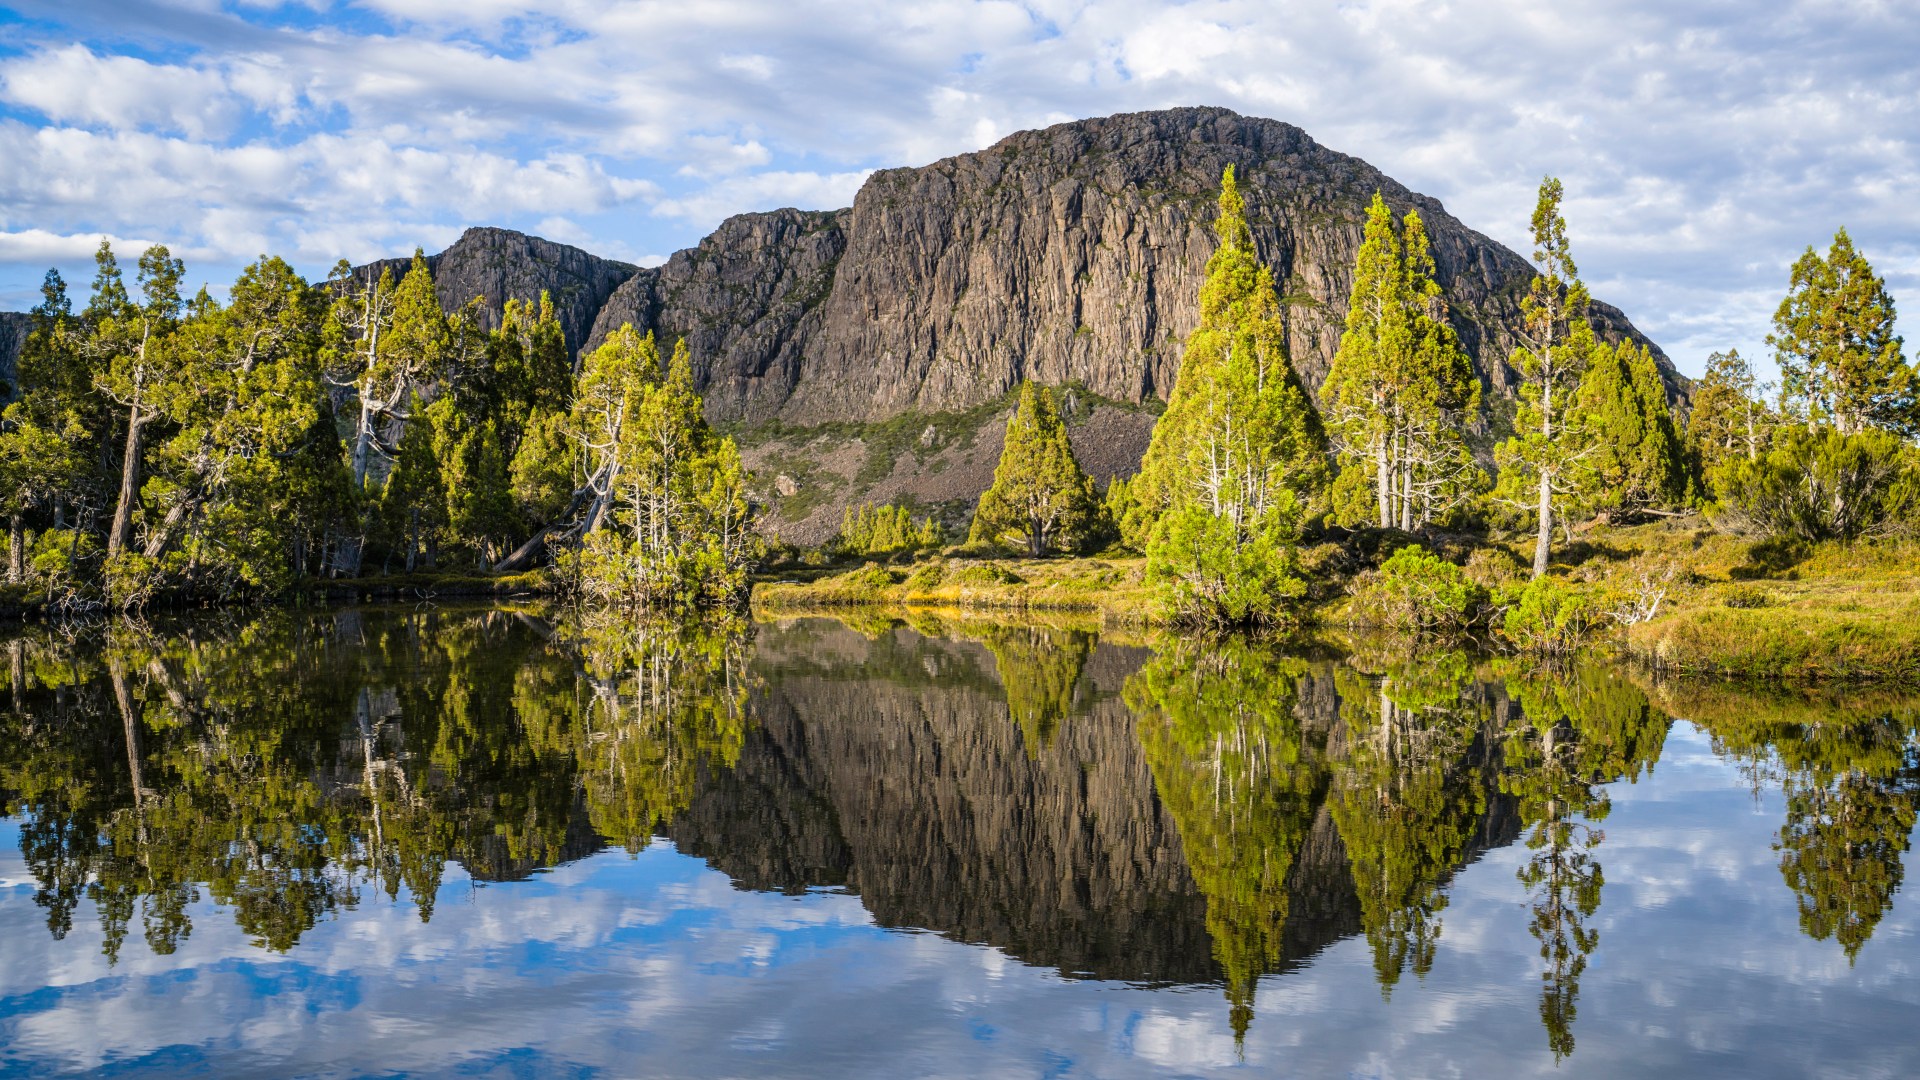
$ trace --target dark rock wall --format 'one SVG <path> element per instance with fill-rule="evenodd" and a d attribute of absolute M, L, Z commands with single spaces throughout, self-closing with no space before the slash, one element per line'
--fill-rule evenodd
<path fill-rule="evenodd" d="M 1399 213 L 1418 207 L 1434 241 L 1436 262 L 1464 342 L 1495 396 L 1510 396 L 1516 380 L 1508 365 L 1530 266 L 1523 257 L 1461 224 L 1436 201 L 1411 191 L 1362 161 L 1324 148 L 1297 127 L 1207 107 L 1091 119 L 1013 135 L 987 150 L 871 176 L 850 211 L 813 215 L 789 210 L 732 218 L 698 247 L 632 279 L 600 315 L 590 345 L 623 322 L 687 338 L 707 382 L 709 413 L 719 420 L 877 420 L 908 410 L 958 409 L 994 399 L 1026 377 L 1053 384 L 1078 380 L 1100 395 L 1132 402 L 1169 394 L 1185 337 L 1197 320 L 1197 291 L 1216 242 L 1212 232 L 1221 172 L 1236 167 L 1261 257 L 1272 265 L 1285 303 L 1291 353 L 1302 378 L 1317 389 L 1337 348 L 1367 203 L 1377 189 Z M 1619 311 L 1601 303 L 1595 317 L 1610 334 L 1640 337 Z M 1660 356 L 1675 393 L 1686 384 Z"/>

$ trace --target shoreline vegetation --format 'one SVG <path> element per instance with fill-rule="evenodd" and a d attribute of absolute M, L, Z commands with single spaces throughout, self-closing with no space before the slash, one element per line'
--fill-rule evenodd
<path fill-rule="evenodd" d="M 1604 650 L 1657 673 L 1823 682 L 1920 683 L 1920 381 L 1894 333 L 1894 301 L 1844 231 L 1794 264 L 1770 339 L 1781 382 L 1766 386 L 1738 353 L 1715 354 L 1698 382 L 1668 377 L 1645 345 L 1598 332 L 1570 248 L 1558 180 L 1543 180 L 1533 218 L 1535 276 L 1516 285 L 1515 401 L 1492 403 L 1458 336 L 1420 213 L 1394 214 L 1378 194 L 1367 211 L 1343 334 L 1323 385 L 1311 390 L 1292 368 L 1276 276 L 1257 256 L 1245 202 L 1228 167 L 1195 326 L 1137 472 L 1096 484 L 1067 437 L 1072 395 L 1023 381 L 992 479 L 953 540 L 954 507 L 850 504 L 837 537 L 801 551 L 775 538 L 733 436 L 708 424 L 689 347 L 622 327 L 576 358 L 549 301 L 443 311 L 425 258 L 371 280 L 343 264 L 316 286 L 273 257 L 246 268 L 225 302 L 180 293 L 184 266 L 157 244 L 141 256 L 132 290 L 104 241 L 90 300 L 77 313 L 58 274 L 49 272 L 0 426 L 0 501 L 10 540 L 0 615 L 88 616 L 266 600 L 307 602 L 549 596 L 593 610 L 695 621 L 750 606 L 763 614 L 889 609 L 1068 615 L 1115 628 L 1177 627 L 1183 634 L 1357 632 L 1480 642 L 1555 664 Z"/>
<path fill-rule="evenodd" d="M 1595 595 L 1614 593 L 1583 632 L 1577 650 L 1600 652 L 1656 675 L 1727 678 L 1772 682 L 1920 684 L 1920 542 L 1890 541 L 1798 547 L 1742 543 L 1693 518 L 1631 527 L 1591 529 L 1551 566 L 1549 580 Z M 1161 631 L 1179 623 L 1146 579 L 1146 559 L 1127 553 L 1038 560 L 953 549 L 950 553 L 888 563 L 866 562 L 772 571 L 753 588 L 753 611 L 765 617 L 831 616 L 957 611 L 979 619 L 1021 614 L 1079 616 L 1101 630 Z M 1324 577 L 1294 629 L 1316 635 L 1386 637 L 1401 641 L 1423 632 L 1382 616 L 1370 594 L 1380 570 L 1362 559 Z M 1487 569 L 1518 564 L 1524 553 L 1519 544 L 1475 546 L 1459 561 L 1475 565 L 1484 593 L 1464 621 L 1436 635 L 1443 640 L 1473 640 L 1485 648 L 1519 648 L 1503 622 L 1524 589 L 1524 578 Z M 1612 610 L 1635 600 L 1617 587 L 1647 566 L 1672 567 L 1656 612 L 1637 622 L 1616 618 Z"/>

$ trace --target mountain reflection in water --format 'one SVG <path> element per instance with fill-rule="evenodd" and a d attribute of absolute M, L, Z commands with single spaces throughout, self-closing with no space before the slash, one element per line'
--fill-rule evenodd
<path fill-rule="evenodd" d="M 1609 955 L 1609 820 L 1615 799 L 1651 775 L 1680 715 L 1752 793 L 1746 809 L 1774 806 L 1771 891 L 1791 903 L 1801 933 L 1857 964 L 1895 903 L 1920 798 L 1914 703 L 1897 697 L 1770 695 L 1715 686 L 1646 684 L 1602 667 L 1543 673 L 1428 646 L 1385 645 L 1341 658 L 1303 658 L 1248 641 L 1116 643 L 1074 626 L 808 621 L 685 632 L 626 626 L 579 627 L 529 611 L 452 608 L 280 613 L 17 635 L 3 645 L 11 695 L 0 721 L 0 790 L 17 831 L 23 876 L 0 887 L 0 928 L 17 943 L 29 906 L 55 948 L 32 955 L 69 960 L 68 935 L 96 942 L 108 969 L 161 967 L 210 921 L 231 923 L 258 949 L 301 957 L 317 927 L 397 905 L 431 924 L 452 880 L 514 883 L 612 847 L 653 855 L 657 836 L 748 890 L 805 897 L 826 886 L 854 895 L 878 927 L 927 931 L 1078 980 L 1154 993 L 1210 985 L 1239 1061 L 1266 995 L 1304 978 L 1334 944 L 1356 938 L 1387 1013 L 1450 956 L 1473 957 L 1490 932 L 1530 942 L 1532 984 L 1500 983 L 1534 998 L 1545 1062 L 1582 1057 L 1582 979 Z M 24 1035 L 59 1006 L 62 977 L 15 964 L 0 990 L 0 1069 L 46 1068 Z M 1449 936 L 1456 876 L 1497 851 L 1512 915 L 1468 918 L 1472 937 Z M 1904 1030 L 1888 1030 L 1864 1065 L 1911 1072 Z M 961 1061 L 882 1069 L 875 1058 L 854 1071 L 975 1072 Z M 127 1056 L 121 1064 L 166 1070 L 216 1059 Z M 1917 958 L 1905 924 L 1887 946 L 1902 972 Z M 704 1071 L 669 1059 L 648 1067 L 669 1074 Z M 379 1071 L 373 1059 L 319 1071 Z M 749 1071 L 813 1071 L 794 1060 Z"/>

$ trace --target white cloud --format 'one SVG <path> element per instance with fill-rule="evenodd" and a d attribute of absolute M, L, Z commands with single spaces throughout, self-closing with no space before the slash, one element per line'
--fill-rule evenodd
<path fill-rule="evenodd" d="M 854 195 L 872 170 L 827 174 L 811 172 L 763 172 L 716 182 L 688 196 L 661 199 L 652 205 L 655 214 L 701 222 L 715 222 L 735 213 L 791 207 L 806 209 L 835 209 L 850 205 Z"/>
<path fill-rule="evenodd" d="M 1755 353 L 1792 255 L 1845 223 L 1899 292 L 1919 287 L 1920 207 L 1902 196 L 1920 184 L 1920 24 L 1893 5 L 1781 0 L 1732 8 L 1624 0 L 1543 6 L 1524 0 L 1446 6 L 1413 0 L 1275 5 L 1259 0 L 1040 2 L 754 0 L 678 5 L 556 0 L 534 11 L 510 0 L 362 0 L 316 30 L 275 14 L 123 4 L 107 27 L 90 6 L 27 0 L 16 6 L 40 24 L 72 23 L 73 40 L 25 40 L 23 55 L 0 61 L 0 99 L 43 126 L 47 143 L 0 175 L 4 228 L 157 233 L 219 221 L 223 235 L 288 245 L 311 235 L 350 233 L 377 241 L 407 226 L 519 223 L 654 207 L 592 230 L 637 252 L 689 244 L 736 209 L 844 205 L 864 169 L 923 163 L 1060 119 L 1185 104 L 1218 104 L 1300 125 L 1324 144 L 1366 159 L 1497 239 L 1522 248 L 1535 184 L 1544 172 L 1562 176 L 1581 267 L 1663 344 L 1724 339 Z M 170 43 L 165 64 L 74 42 L 118 39 L 131 26 Z M 178 145 L 89 142 L 160 137 Z"/>
<path fill-rule="evenodd" d="M 225 79 L 216 72 L 199 68 L 159 65 L 128 56 L 98 56 L 82 45 L 34 53 L 0 64 L 0 100 L 40 113 L 57 122 L 124 130 L 142 129 L 176 131 L 198 140 L 227 134 L 238 117 L 238 107 L 228 93 Z"/>

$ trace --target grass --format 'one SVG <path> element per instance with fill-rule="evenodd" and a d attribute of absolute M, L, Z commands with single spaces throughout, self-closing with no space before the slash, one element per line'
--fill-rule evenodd
<path fill-rule="evenodd" d="M 757 584 L 752 598 L 755 609 L 769 614 L 796 613 L 860 605 L 974 611 L 1076 612 L 1097 615 L 1105 624 L 1136 625 L 1157 621 L 1161 610 L 1155 594 L 1143 583 L 1144 559 L 1132 556 L 1119 558 L 989 559 L 962 557 L 934 558 L 895 568 L 871 564 L 805 581 L 791 579 Z"/>
<path fill-rule="evenodd" d="M 1594 530 L 1555 564 L 1574 580 L 1615 588 L 1631 568 L 1671 564 L 1677 571 L 1667 601 L 1654 619 L 1624 627 L 1615 640 L 1627 656 L 1659 672 L 1791 681 L 1920 682 L 1920 543 L 1896 539 L 1812 545 L 1749 540 L 1721 534 L 1692 521 Z"/>

